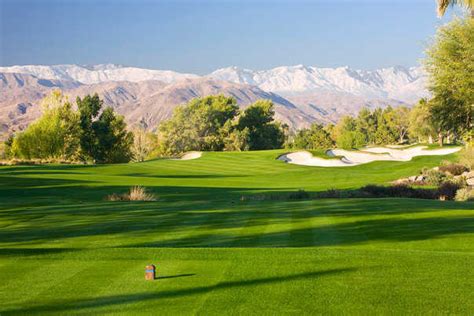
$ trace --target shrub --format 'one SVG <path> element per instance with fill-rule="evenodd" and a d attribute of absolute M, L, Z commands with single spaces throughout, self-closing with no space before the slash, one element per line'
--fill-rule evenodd
<path fill-rule="evenodd" d="M 456 191 L 455 200 L 458 201 L 474 201 L 474 189 L 468 188 L 462 188 Z"/>
<path fill-rule="evenodd" d="M 467 147 L 469 148 L 464 148 L 460 153 L 459 158 L 459 162 L 463 165 L 472 170 L 474 170 L 474 147 Z"/>
<path fill-rule="evenodd" d="M 461 187 L 462 186 L 458 183 L 450 181 L 446 181 L 440 185 L 437 191 L 437 193 L 440 199 L 445 199 L 452 200 L 456 197 L 456 193 Z"/>
<path fill-rule="evenodd" d="M 144 187 L 138 186 L 133 186 L 135 187 L 131 187 L 129 193 L 121 194 L 112 193 L 111 195 L 106 196 L 106 200 L 111 201 L 156 201 L 157 199 L 154 194 L 150 193 L 147 193 L 146 189 Z"/>
<path fill-rule="evenodd" d="M 430 199 L 434 199 L 436 196 L 436 190 L 424 189 L 417 189 L 404 184 L 395 184 L 397 185 L 388 186 L 368 185 L 361 188 L 360 191 L 367 196 L 372 197 L 398 197 L 411 198 Z"/>
<path fill-rule="evenodd" d="M 288 195 L 288 199 L 293 200 L 308 199 L 310 198 L 310 194 L 304 190 L 302 189 L 299 190 L 295 192 L 293 192 Z"/>
<path fill-rule="evenodd" d="M 460 175 L 464 172 L 468 170 L 467 167 L 462 164 L 451 163 L 449 164 L 443 165 L 439 167 L 439 171 L 446 173 L 448 173 L 454 176 Z"/>
<path fill-rule="evenodd" d="M 447 178 L 446 174 L 438 170 L 432 169 L 423 169 L 422 172 L 425 177 L 425 182 L 430 185 L 433 185 L 437 186 L 441 185 L 446 179 Z"/>

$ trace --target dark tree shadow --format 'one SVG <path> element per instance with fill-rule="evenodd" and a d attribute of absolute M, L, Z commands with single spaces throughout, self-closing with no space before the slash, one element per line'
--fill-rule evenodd
<path fill-rule="evenodd" d="M 187 274 L 170 275 L 166 276 L 159 276 L 155 277 L 155 280 L 168 279 L 173 279 L 175 278 L 188 277 L 196 275 L 193 273 L 189 273 Z"/>
<path fill-rule="evenodd" d="M 171 298 L 184 297 L 204 294 L 225 289 L 271 284 L 282 283 L 290 281 L 305 280 L 315 280 L 319 278 L 331 275 L 352 272 L 358 270 L 354 268 L 340 268 L 320 271 L 316 271 L 283 276 L 271 277 L 248 280 L 240 281 L 232 281 L 222 282 L 215 285 L 196 287 L 177 290 L 173 290 L 156 292 L 151 293 L 147 292 L 124 295 L 107 296 L 94 298 L 77 300 L 59 301 L 48 304 L 2 311 L 2 315 L 17 314 L 21 314 L 62 312 L 65 313 L 85 309 L 89 309 L 107 307 L 112 307 L 123 304 L 128 304 L 137 302 L 150 301 Z"/>

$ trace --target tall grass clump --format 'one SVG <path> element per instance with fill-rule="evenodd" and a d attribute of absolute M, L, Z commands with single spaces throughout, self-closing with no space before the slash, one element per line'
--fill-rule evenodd
<path fill-rule="evenodd" d="M 471 170 L 474 170 L 474 147 L 467 147 L 462 150 L 459 155 L 459 162 L 463 165 L 467 167 Z"/>
<path fill-rule="evenodd" d="M 455 200 L 458 201 L 474 201 L 474 189 L 472 189 L 468 187 L 457 190 L 455 197 Z"/>
<path fill-rule="evenodd" d="M 135 186 L 130 189 L 129 198 L 130 201 L 156 201 L 156 199 L 155 195 L 146 191 L 146 188 L 139 186 Z"/>
<path fill-rule="evenodd" d="M 135 186 L 130 188 L 129 192 L 124 194 L 120 194 L 112 193 L 113 194 L 107 196 L 105 200 L 112 201 L 156 201 L 157 197 L 152 193 L 147 192 L 146 188 L 139 186 Z"/>

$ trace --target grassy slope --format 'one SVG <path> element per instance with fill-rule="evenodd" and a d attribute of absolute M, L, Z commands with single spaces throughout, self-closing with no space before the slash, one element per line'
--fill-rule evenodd
<path fill-rule="evenodd" d="M 461 203 L 400 199 L 288 201 L 239 201 L 241 195 L 265 191 L 291 191 L 301 188 L 312 191 L 334 188 L 355 188 L 368 183 L 381 183 L 417 173 L 424 166 L 434 166 L 446 157 L 419 157 L 410 162 L 380 162 L 348 168 L 320 168 L 289 165 L 274 159 L 281 150 L 249 153 L 206 153 L 201 159 L 189 161 L 171 161 L 159 160 L 138 164 L 107 166 L 34 166 L 0 167 L 0 314 L 63 314 L 118 313 L 189 314 L 256 313 L 260 314 L 332 312 L 337 313 L 454 313 L 469 314 L 474 308 L 472 293 L 474 289 L 474 204 Z M 156 202 L 116 203 L 101 201 L 106 194 L 125 191 L 130 185 L 146 185 L 161 198 Z M 161 279 L 151 283 L 143 280 L 144 265 L 156 262 Z"/>

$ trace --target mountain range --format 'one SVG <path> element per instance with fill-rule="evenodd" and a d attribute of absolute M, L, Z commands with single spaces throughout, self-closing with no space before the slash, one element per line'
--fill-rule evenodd
<path fill-rule="evenodd" d="M 354 115 L 363 107 L 411 105 L 420 98 L 428 95 L 426 89 L 426 77 L 421 67 L 391 67 L 371 71 L 361 70 L 354 70 L 348 67 L 330 68 L 307 67 L 302 65 L 278 67 L 273 69 L 256 71 L 235 67 L 221 68 L 205 76 L 167 71 L 146 69 L 109 64 L 88 66 L 70 65 L 57 65 L 49 66 L 39 65 L 0 67 L 0 129 L 9 132 L 25 128 L 29 123 L 40 115 L 39 101 L 52 89 L 60 89 L 72 99 L 92 93 L 98 93 L 104 100 L 105 104 L 113 107 L 120 113 L 124 115 L 129 123 L 145 122 L 154 129 L 161 121 L 170 117 L 173 109 L 195 97 L 221 93 L 236 98 L 240 105 L 244 107 L 258 99 L 270 99 L 275 103 L 276 117 L 294 128 L 306 127 L 313 122 L 335 122 L 343 115 Z"/>

